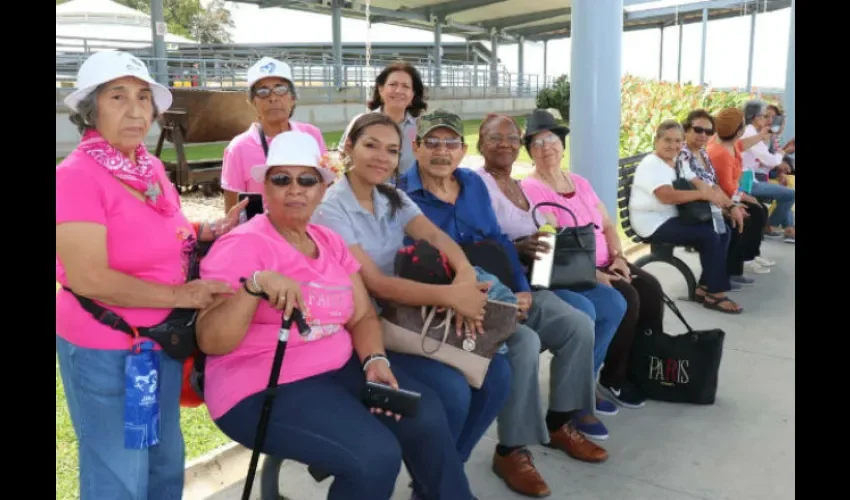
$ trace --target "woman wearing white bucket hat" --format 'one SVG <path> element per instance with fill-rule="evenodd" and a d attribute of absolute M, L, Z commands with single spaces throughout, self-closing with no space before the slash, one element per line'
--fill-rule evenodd
<path fill-rule="evenodd" d="M 179 406 L 183 363 L 163 353 L 161 345 L 138 332 L 163 322 L 174 309 L 197 309 L 207 306 L 220 294 L 233 293 L 225 283 L 207 280 L 187 281 L 189 258 L 197 240 L 210 240 L 238 222 L 238 209 L 218 223 L 191 224 L 180 211 L 180 198 L 167 176 L 162 163 L 146 149 L 143 142 L 155 117 L 173 103 L 170 92 L 151 78 L 144 63 L 129 53 L 106 51 L 93 54 L 80 66 L 76 90 L 64 100 L 83 137 L 78 147 L 56 167 L 56 280 L 63 286 L 56 298 L 56 349 L 69 411 L 78 440 L 80 472 L 80 496 L 81 500 L 158 498 L 164 500 L 181 499 L 184 479 L 184 445 L 180 427 Z M 111 314 L 125 320 L 118 323 Z"/>
<path fill-rule="evenodd" d="M 258 120 L 250 125 L 247 130 L 233 139 L 224 151 L 221 176 L 221 185 L 224 192 L 226 212 L 236 204 L 239 192 L 263 193 L 263 184 L 254 180 L 250 174 L 251 166 L 265 162 L 269 142 L 279 134 L 286 131 L 297 131 L 307 133 L 313 137 L 322 153 L 327 149 L 319 127 L 290 119 L 295 109 L 297 97 L 291 67 L 284 62 L 268 57 L 263 57 L 247 70 L 248 101 L 257 113 Z"/>
<path fill-rule="evenodd" d="M 310 218 L 336 174 L 325 165 L 316 142 L 305 132 L 284 132 L 270 142 L 268 161 L 250 170 L 255 181 L 262 182 L 268 212 L 251 219 L 217 241 L 200 265 L 203 279 L 223 280 L 238 290 L 235 294 L 202 312 L 198 320 L 198 345 L 208 355 L 205 368 L 205 400 L 211 416 L 226 435 L 245 446 L 252 448 L 278 339 L 281 310 L 287 317 L 294 306 L 306 313 L 311 329 L 306 335 L 290 335 L 263 452 L 281 459 L 293 459 L 319 468 L 335 477 L 327 497 L 332 500 L 386 500 L 392 496 L 402 459 L 425 492 L 425 498 L 471 499 L 472 495 L 438 396 L 430 389 L 389 363 L 383 346 L 381 326 L 359 273 L 360 265 L 340 236 L 328 228 L 310 223 Z M 400 419 L 365 406 L 360 398 L 367 379 L 422 393 L 417 416 Z"/>

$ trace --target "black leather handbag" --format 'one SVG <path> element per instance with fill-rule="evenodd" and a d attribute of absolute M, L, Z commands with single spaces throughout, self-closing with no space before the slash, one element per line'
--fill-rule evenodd
<path fill-rule="evenodd" d="M 677 205 L 679 216 L 683 223 L 691 225 L 696 225 L 706 223 L 710 223 L 712 220 L 711 206 L 710 202 L 703 200 L 697 200 Z M 677 158 L 675 166 L 676 177 L 672 185 L 674 189 L 683 191 L 694 190 L 698 188 L 690 181 L 681 176 L 681 159 Z"/>
<path fill-rule="evenodd" d="M 563 210 L 570 214 L 576 226 L 559 228 L 556 235 L 551 278 L 549 289 L 567 289 L 580 291 L 592 288 L 598 284 L 596 277 L 596 242 L 595 233 L 596 225 L 591 223 L 578 227 L 578 221 L 574 213 L 565 206 L 552 202 L 542 202 L 535 205 L 531 210 L 533 219 L 537 228 L 541 226 L 537 218 L 537 208 L 549 206 Z"/>

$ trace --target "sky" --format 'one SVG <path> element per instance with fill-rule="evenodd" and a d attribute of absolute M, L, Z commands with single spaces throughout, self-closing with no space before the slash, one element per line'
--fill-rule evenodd
<path fill-rule="evenodd" d="M 276 8 L 260 9 L 255 6 L 239 3 L 225 2 L 236 25 L 232 32 L 234 43 L 328 42 L 331 38 L 331 16 Z M 748 13 L 739 17 L 708 22 L 705 76 L 712 87 L 742 87 L 746 86 L 751 17 Z M 790 15 L 790 9 L 758 14 L 756 24 L 753 81 L 755 87 L 785 88 L 785 81 Z M 622 73 L 652 78 L 658 76 L 660 29 L 622 33 Z M 684 25 L 683 38 L 682 81 L 699 82 L 702 24 Z M 433 42 L 433 34 L 427 31 L 382 24 L 372 25 L 371 42 L 416 41 Z M 548 45 L 548 75 L 570 74 L 570 39 L 550 41 Z M 677 78 L 678 28 L 665 28 L 663 55 L 663 79 L 673 81 Z M 525 49 L 525 73 L 543 75 L 543 42 L 526 42 Z M 344 42 L 366 41 L 366 22 L 361 20 L 342 18 L 342 38 Z M 509 72 L 517 72 L 517 44 L 499 44 L 499 55 Z M 659 6 L 689 3 L 696 0 L 664 0 Z M 464 41 L 459 37 L 444 35 L 442 41 Z"/>

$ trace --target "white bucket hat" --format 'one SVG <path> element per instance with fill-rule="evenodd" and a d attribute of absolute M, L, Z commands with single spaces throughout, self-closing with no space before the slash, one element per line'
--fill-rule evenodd
<path fill-rule="evenodd" d="M 249 90 L 258 81 L 264 78 L 275 77 L 282 78 L 294 86 L 291 67 L 286 63 L 270 57 L 263 57 L 247 70 L 247 83 Z"/>
<path fill-rule="evenodd" d="M 94 53 L 81 65 L 77 75 L 77 90 L 66 97 L 63 102 L 76 113 L 79 102 L 86 97 L 100 85 L 122 77 L 131 76 L 146 82 L 150 85 L 154 102 L 159 113 L 163 112 L 170 108 L 173 100 L 171 92 L 164 86 L 155 81 L 150 75 L 147 67 L 141 60 L 129 53 L 111 50 Z"/>
<path fill-rule="evenodd" d="M 311 167 L 317 169 L 326 185 L 337 179 L 336 173 L 330 169 L 320 150 L 316 141 L 310 134 L 297 131 L 288 131 L 280 134 L 273 138 L 269 145 L 266 165 L 256 165 L 251 168 L 251 175 L 254 180 L 260 183 L 264 183 L 267 171 L 271 168 L 277 166 L 290 166 Z"/>

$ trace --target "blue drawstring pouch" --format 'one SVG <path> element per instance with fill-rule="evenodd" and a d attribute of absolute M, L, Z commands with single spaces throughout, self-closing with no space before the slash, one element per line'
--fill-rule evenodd
<path fill-rule="evenodd" d="M 137 337 L 125 361 L 125 397 L 124 420 L 125 449 L 146 449 L 159 443 L 160 429 L 160 411 L 158 403 L 160 391 L 159 382 L 159 354 L 153 350 L 154 346 L 153 342 L 146 340 L 142 340 Z"/>

